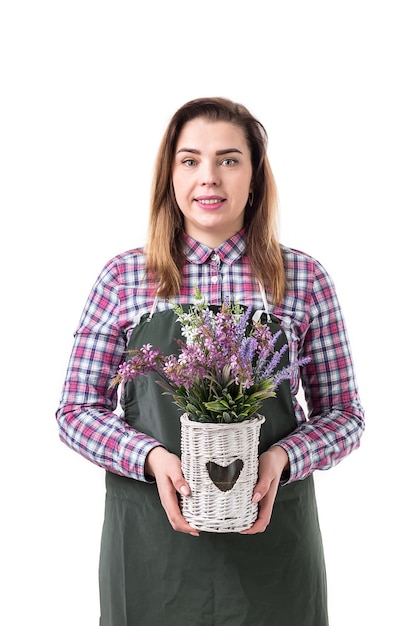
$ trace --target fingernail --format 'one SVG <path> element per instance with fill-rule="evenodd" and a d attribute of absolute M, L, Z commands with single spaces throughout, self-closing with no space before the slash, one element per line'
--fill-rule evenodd
<path fill-rule="evenodd" d="M 261 499 L 261 494 L 258 492 L 256 492 L 253 497 L 253 501 L 254 503 L 258 503 Z"/>
<path fill-rule="evenodd" d="M 186 486 L 184 485 L 183 484 L 180 488 L 180 493 L 183 495 L 188 495 L 188 490 Z"/>

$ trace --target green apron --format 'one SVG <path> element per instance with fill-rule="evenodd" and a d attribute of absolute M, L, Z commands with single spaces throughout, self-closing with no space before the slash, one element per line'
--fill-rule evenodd
<path fill-rule="evenodd" d="M 326 573 L 312 477 L 280 487 L 269 526 L 263 534 L 243 535 L 237 533 L 202 533 L 197 537 L 173 531 L 160 502 L 156 484 L 147 483 L 106 472 L 106 502 L 100 560 L 100 578 L 101 626 L 327 626 Z M 151 375 L 139 377 L 125 386 L 125 419 L 130 426 L 155 438 L 176 454 L 180 455 L 180 411 Z M 295 429 L 296 423 L 289 384 L 287 380 L 278 388 L 277 397 L 265 401 L 261 413 L 267 418 L 261 429 L 260 454 Z M 166 310 L 143 318 L 132 332 L 128 348 L 137 348 L 149 342 L 168 355 L 178 350 L 175 339 L 180 337 L 181 327 L 173 310 Z M 274 334 L 280 327 L 278 319 L 271 315 L 269 326 Z M 283 332 L 277 343 L 277 350 L 286 340 Z"/>

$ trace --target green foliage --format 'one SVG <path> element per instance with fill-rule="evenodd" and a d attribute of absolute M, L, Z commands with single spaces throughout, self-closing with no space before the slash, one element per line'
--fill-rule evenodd
<path fill-rule="evenodd" d="M 187 390 L 182 385 L 173 395 L 173 400 L 182 410 L 188 414 L 190 419 L 200 422 L 223 423 L 236 423 L 249 419 L 259 411 L 264 400 L 276 395 L 273 389 L 273 379 L 264 380 L 253 385 L 250 390 L 250 394 L 244 392 L 241 385 L 237 385 L 231 378 L 221 381 L 217 381 L 213 378 L 196 379 L 195 384 L 191 389 Z"/>

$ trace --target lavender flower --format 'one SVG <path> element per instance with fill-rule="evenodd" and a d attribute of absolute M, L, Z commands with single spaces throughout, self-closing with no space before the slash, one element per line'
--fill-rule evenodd
<path fill-rule="evenodd" d="M 179 342 L 179 353 L 166 356 L 149 344 L 131 352 L 131 357 L 119 366 L 117 373 L 110 386 L 129 383 L 137 377 L 152 372 L 158 375 L 158 382 L 165 392 L 172 395 L 174 403 L 193 420 L 205 422 L 237 422 L 249 419 L 261 409 L 263 399 L 276 396 L 276 390 L 283 381 L 290 379 L 298 367 L 307 363 L 309 359 L 298 360 L 295 364 L 279 369 L 279 364 L 288 346 L 284 345 L 280 350 L 275 351 L 275 344 L 282 330 L 273 335 L 268 326 L 251 320 L 251 308 L 244 309 L 240 306 L 226 301 L 216 313 L 207 306 L 200 292 L 196 290 L 195 302 L 187 312 L 180 306 L 175 307 L 184 340 Z"/>

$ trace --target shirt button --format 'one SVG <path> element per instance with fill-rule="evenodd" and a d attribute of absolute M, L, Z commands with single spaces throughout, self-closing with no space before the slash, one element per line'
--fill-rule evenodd
<path fill-rule="evenodd" d="M 215 284 L 218 282 L 218 278 L 217 276 L 213 276 L 211 279 L 211 281 L 214 285 Z"/>
<path fill-rule="evenodd" d="M 219 256 L 215 253 L 214 253 L 211 258 L 213 260 L 211 261 L 217 262 L 219 260 Z"/>

